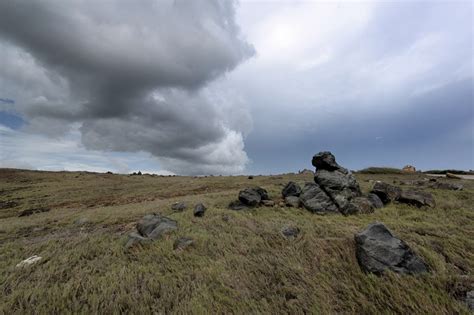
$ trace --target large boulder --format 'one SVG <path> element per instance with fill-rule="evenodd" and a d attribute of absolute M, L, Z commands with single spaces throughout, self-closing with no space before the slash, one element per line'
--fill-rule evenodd
<path fill-rule="evenodd" d="M 380 198 L 375 194 L 371 193 L 370 192 L 367 196 L 367 199 L 370 201 L 374 208 L 383 208 L 384 205 Z"/>
<path fill-rule="evenodd" d="M 321 188 L 318 184 L 312 183 L 306 183 L 302 190 L 300 197 L 301 202 L 306 209 L 312 212 L 320 214 L 329 213 L 338 213 L 339 211 L 337 207 L 331 199 Z"/>
<path fill-rule="evenodd" d="M 239 199 L 244 205 L 249 206 L 255 206 L 259 205 L 262 200 L 269 200 L 268 194 L 266 190 L 260 187 L 250 187 L 252 188 L 247 188 L 239 192 Z"/>
<path fill-rule="evenodd" d="M 405 190 L 400 193 L 400 196 L 397 198 L 398 202 L 413 205 L 419 207 L 426 206 L 431 207 L 435 207 L 435 201 L 433 197 L 430 193 L 421 191 L 413 190 Z"/>
<path fill-rule="evenodd" d="M 361 195 L 361 191 L 358 183 L 352 173 L 344 172 L 339 169 L 338 170 L 330 171 L 323 169 L 318 169 L 315 174 L 314 180 L 329 196 L 336 204 L 339 209 L 343 209 L 349 205 L 351 198 L 357 197 Z"/>
<path fill-rule="evenodd" d="M 372 203 L 368 198 L 369 197 L 354 197 L 345 208 L 340 209 L 341 213 L 345 215 L 358 214 L 366 214 L 374 212 L 375 207 L 374 207 Z"/>
<path fill-rule="evenodd" d="M 400 195 L 402 190 L 398 187 L 379 181 L 377 181 L 374 185 L 371 192 L 372 193 L 378 196 L 383 203 L 386 204 L 393 201 L 397 200 Z"/>
<path fill-rule="evenodd" d="M 283 198 L 285 198 L 289 196 L 294 196 L 299 197 L 301 193 L 301 188 L 299 185 L 294 182 L 291 181 L 283 188 L 282 193 Z"/>
<path fill-rule="evenodd" d="M 313 156 L 312 161 L 312 165 L 318 169 L 319 170 L 325 170 L 332 171 L 340 169 L 345 169 L 338 165 L 335 159 L 335 157 L 331 152 L 327 151 L 323 151 Z"/>
<path fill-rule="evenodd" d="M 285 199 L 285 204 L 286 206 L 298 208 L 300 205 L 300 201 L 299 197 L 295 196 L 287 196 Z"/>
<path fill-rule="evenodd" d="M 458 191 L 463 190 L 463 185 L 461 184 L 452 183 L 440 182 L 436 182 L 432 183 L 431 187 L 437 189 L 451 190 L 455 190 Z"/>
<path fill-rule="evenodd" d="M 169 218 L 162 216 L 158 214 L 151 214 L 145 216 L 138 222 L 136 227 L 140 236 L 154 240 L 161 238 L 163 235 L 168 233 L 177 229 L 177 222 Z"/>
<path fill-rule="evenodd" d="M 370 225 L 363 231 L 355 235 L 356 249 L 356 254 L 359 265 L 364 271 L 377 274 L 382 274 L 385 270 L 390 270 L 397 273 L 408 274 L 414 274 L 427 272 L 428 268 L 422 259 L 416 255 L 404 241 L 396 238 L 386 226 L 382 223 L 377 222 Z"/>

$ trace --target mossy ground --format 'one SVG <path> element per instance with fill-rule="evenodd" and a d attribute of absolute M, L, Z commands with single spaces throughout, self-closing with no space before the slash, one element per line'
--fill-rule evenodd
<path fill-rule="evenodd" d="M 227 204 L 236 197 L 239 189 L 254 185 L 265 187 L 273 199 L 279 199 L 282 186 L 291 180 L 301 183 L 312 180 L 311 175 L 256 176 L 251 181 L 244 176 L 195 178 L 186 177 L 133 176 L 71 172 L 56 173 L 9 170 L 0 170 L 0 201 L 17 201 L 18 207 L 0 209 L 0 313 L 198 313 L 230 313 L 239 314 L 262 313 L 317 314 L 340 313 L 373 314 L 388 313 L 411 314 L 443 314 L 468 313 L 467 307 L 453 298 L 451 289 L 458 280 L 474 283 L 474 181 L 463 181 L 464 191 L 429 190 L 435 197 L 438 207 L 421 209 L 393 203 L 371 214 L 351 216 L 334 215 L 318 216 L 305 210 L 278 206 L 238 212 L 226 209 Z M 431 272 L 425 275 L 405 276 L 389 273 L 379 277 L 361 272 L 355 256 L 353 234 L 375 221 L 382 221 L 398 236 L 406 241 L 429 265 Z M 141 216 L 153 212 L 161 213 L 178 221 L 179 230 L 164 239 L 127 252 L 123 249 L 127 236 Z M 201 201 L 209 208 L 203 218 L 194 218 L 191 209 L 180 213 L 173 212 L 169 206 L 176 201 L 185 201 L 190 205 Z M 379 179 L 390 183 L 395 179 L 415 179 L 424 175 L 408 175 L 356 174 L 364 192 L 369 190 L 368 179 Z M 193 237 L 196 246 L 180 251 L 173 251 L 173 242 L 180 236 Z M 286 240 L 279 231 L 287 225 L 300 227 L 301 233 L 295 240 Z M 37 206 L 50 207 L 52 211 L 18 218 L 19 211 Z M 44 257 L 37 263 L 25 268 L 15 268 L 16 264 L 33 255 Z M 87 223 L 78 226 L 74 221 L 86 217 Z"/>

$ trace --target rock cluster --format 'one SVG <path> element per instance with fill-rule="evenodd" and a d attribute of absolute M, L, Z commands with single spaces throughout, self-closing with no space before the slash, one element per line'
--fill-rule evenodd
<path fill-rule="evenodd" d="M 376 222 L 368 226 L 365 230 L 355 235 L 356 249 L 356 257 L 361 268 L 366 272 L 381 274 L 386 270 L 390 270 L 397 273 L 408 274 L 414 274 L 427 272 L 428 268 L 424 261 L 412 251 L 410 247 L 402 240 L 394 236 L 388 228 L 382 223 Z"/>
<path fill-rule="evenodd" d="M 268 192 L 264 189 L 260 187 L 254 186 L 256 187 L 252 187 L 246 188 L 240 191 L 238 195 L 238 200 L 231 202 L 228 207 L 233 210 L 242 210 L 255 207 L 263 204 L 269 206 L 273 206 L 273 203 L 268 202 L 270 201 L 268 196 Z"/>
<path fill-rule="evenodd" d="M 136 244 L 155 240 L 159 239 L 165 235 L 173 231 L 177 230 L 178 226 L 176 221 L 158 214 L 150 214 L 144 216 L 136 225 L 137 232 L 132 232 L 129 236 L 129 238 L 125 248 L 131 247 Z"/>
<path fill-rule="evenodd" d="M 377 181 L 374 185 L 372 189 L 371 193 L 378 196 L 383 203 L 385 204 L 396 201 L 402 203 L 413 205 L 419 207 L 426 206 L 431 207 L 435 207 L 435 201 L 433 197 L 430 193 L 422 191 L 410 189 L 404 190 L 400 188 L 383 182 Z"/>

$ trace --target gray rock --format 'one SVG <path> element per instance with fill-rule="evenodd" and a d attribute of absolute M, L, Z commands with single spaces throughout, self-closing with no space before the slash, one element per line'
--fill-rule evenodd
<path fill-rule="evenodd" d="M 405 190 L 401 192 L 401 193 L 397 200 L 399 201 L 397 202 L 413 205 L 419 207 L 426 206 L 431 207 L 435 207 L 435 201 L 433 197 L 430 193 L 426 192 L 419 191 L 413 190 Z"/>
<path fill-rule="evenodd" d="M 238 211 L 240 210 L 244 210 L 249 209 L 249 206 L 248 206 L 244 204 L 239 200 L 234 200 L 236 201 L 232 201 L 228 206 L 229 209 Z"/>
<path fill-rule="evenodd" d="M 283 188 L 282 192 L 282 196 L 285 198 L 289 196 L 294 196 L 299 197 L 301 193 L 301 187 L 297 184 L 294 182 L 291 181 L 287 183 L 287 185 Z"/>
<path fill-rule="evenodd" d="M 299 197 L 295 196 L 288 196 L 285 198 L 285 202 L 286 206 L 298 208 L 300 205 L 300 201 Z"/>
<path fill-rule="evenodd" d="M 255 206 L 259 205 L 262 200 L 269 200 L 268 194 L 266 190 L 260 187 L 250 187 L 252 188 L 247 188 L 239 192 L 239 200 L 244 204 L 248 206 Z"/>
<path fill-rule="evenodd" d="M 300 232 L 300 229 L 297 227 L 291 226 L 287 226 L 282 229 L 281 232 L 284 237 L 288 239 L 293 239 L 297 237 Z"/>
<path fill-rule="evenodd" d="M 195 243 L 193 239 L 188 237 L 179 237 L 173 244 L 173 249 L 176 250 L 183 250 L 189 247 L 194 245 L 194 243 Z"/>
<path fill-rule="evenodd" d="M 164 235 L 177 229 L 177 222 L 169 218 L 162 216 L 158 214 L 151 214 L 143 217 L 137 224 L 137 229 L 140 236 L 149 238 L 155 240 L 160 238 Z"/>
<path fill-rule="evenodd" d="M 261 202 L 264 206 L 269 207 L 273 207 L 275 204 L 276 203 L 272 200 L 262 200 Z"/>
<path fill-rule="evenodd" d="M 428 268 L 422 259 L 415 254 L 405 242 L 395 237 L 387 227 L 382 223 L 377 222 L 370 225 L 363 231 L 355 235 L 356 249 L 356 254 L 358 262 L 361 268 L 366 272 L 381 274 L 386 270 L 390 270 L 397 273 L 408 274 L 414 274 L 427 272 Z"/>
<path fill-rule="evenodd" d="M 320 186 L 314 183 L 306 183 L 302 190 L 302 194 L 300 196 L 300 200 L 304 207 L 308 210 L 312 212 L 320 214 L 329 213 L 337 213 L 338 209 L 331 199 L 320 187 Z"/>
<path fill-rule="evenodd" d="M 462 184 L 449 183 L 441 182 L 436 182 L 432 184 L 431 187 L 437 189 L 452 190 L 459 191 L 464 189 L 462 188 L 464 188 Z"/>
<path fill-rule="evenodd" d="M 367 197 L 354 197 L 345 208 L 339 210 L 345 215 L 360 214 L 366 214 L 374 212 L 374 207 L 371 202 Z"/>
<path fill-rule="evenodd" d="M 74 225 L 81 226 L 86 224 L 90 222 L 89 221 L 87 218 L 78 218 L 80 219 L 76 219 L 74 222 Z"/>
<path fill-rule="evenodd" d="M 312 165 L 316 167 L 318 171 L 319 170 L 326 170 L 330 171 L 339 170 L 339 169 L 346 170 L 345 169 L 338 165 L 335 159 L 335 157 L 331 152 L 327 151 L 323 151 L 313 156 L 312 161 Z"/>
<path fill-rule="evenodd" d="M 202 203 L 199 203 L 195 205 L 194 210 L 194 216 L 198 217 L 202 217 L 207 209 Z"/>
<path fill-rule="evenodd" d="M 474 311 L 474 290 L 473 290 L 466 292 L 466 301 L 465 299 L 468 308 L 470 311 Z"/>
<path fill-rule="evenodd" d="M 367 195 L 367 199 L 372 203 L 373 207 L 379 209 L 379 208 L 383 208 L 384 205 L 380 198 L 375 194 L 371 193 L 370 193 Z"/>
<path fill-rule="evenodd" d="M 128 249 L 135 246 L 139 244 L 143 244 L 151 241 L 151 239 L 144 237 L 135 232 L 133 232 L 129 234 L 127 242 L 125 246 L 126 249 Z"/>
<path fill-rule="evenodd" d="M 176 202 L 171 205 L 171 209 L 175 211 L 184 211 L 187 207 L 186 203 L 184 202 Z"/>
<path fill-rule="evenodd" d="M 400 195 L 402 190 L 398 187 L 379 181 L 377 181 L 374 185 L 372 189 L 371 193 L 376 194 L 384 204 L 397 200 Z"/>
<path fill-rule="evenodd" d="M 314 179 L 317 184 L 323 189 L 336 204 L 339 209 L 344 209 L 349 203 L 352 198 L 362 195 L 361 194 L 360 188 L 354 176 L 350 172 L 345 173 L 340 170 L 330 171 L 322 169 L 316 171 Z"/>

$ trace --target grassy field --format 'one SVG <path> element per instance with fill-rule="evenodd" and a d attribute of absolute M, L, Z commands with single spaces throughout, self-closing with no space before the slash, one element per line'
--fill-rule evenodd
<path fill-rule="evenodd" d="M 236 199 L 239 189 L 256 184 L 268 190 L 271 198 L 278 201 L 283 185 L 292 180 L 301 183 L 312 180 L 312 175 L 256 176 L 251 180 L 246 177 L 185 177 L 133 176 L 76 172 L 37 172 L 0 169 L 0 202 L 13 201 L 17 204 L 14 208 L 3 202 L 0 211 L 0 314 L 119 313 L 210 313 L 243 314 L 265 313 L 366 314 L 394 313 L 405 314 L 468 314 L 466 306 L 452 297 L 474 282 L 474 181 L 461 181 L 466 188 L 462 191 L 428 190 L 435 195 L 437 208 L 420 209 L 398 204 L 392 204 L 371 214 L 352 216 L 333 215 L 319 216 L 305 210 L 275 206 L 237 212 L 226 208 L 229 202 Z M 431 272 L 420 276 L 402 276 L 390 273 L 380 277 L 362 273 L 355 258 L 354 234 L 376 220 L 384 222 L 395 234 L 406 241 L 429 265 Z M 154 212 L 163 214 L 178 221 L 179 230 L 163 239 L 130 251 L 123 250 L 128 235 L 142 216 Z M 368 192 L 371 179 L 388 181 L 423 178 L 422 174 L 411 175 L 355 174 L 363 190 Z M 191 208 L 178 214 L 169 209 L 175 201 L 202 202 L 209 208 L 203 218 L 194 218 Z M 196 240 L 195 246 L 181 251 L 173 251 L 173 242 L 182 235 Z M 297 226 L 302 231 L 295 240 L 286 240 L 279 231 L 286 226 Z M 51 208 L 48 212 L 18 218 L 19 211 L 39 207 Z M 24 268 L 14 267 L 21 261 L 33 255 L 44 257 L 39 262 Z M 83 224 L 77 224 L 77 219 L 83 219 Z"/>

